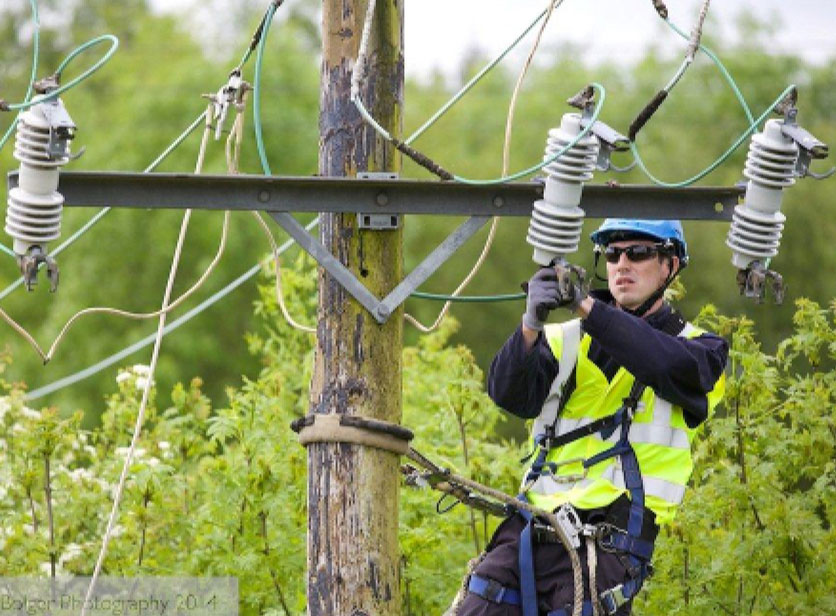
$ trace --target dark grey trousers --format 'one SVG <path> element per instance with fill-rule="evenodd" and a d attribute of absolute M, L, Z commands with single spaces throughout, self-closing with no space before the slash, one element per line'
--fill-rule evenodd
<path fill-rule="evenodd" d="M 568 553 L 560 543 L 539 543 L 535 542 L 534 549 L 535 573 L 540 615 L 544 615 L 564 607 L 571 616 L 574 592 L 571 562 Z M 520 589 L 519 558 L 519 540 L 526 521 L 516 513 L 507 519 L 499 526 L 487 548 L 487 554 L 473 572 L 481 577 L 494 580 L 506 587 Z M 599 593 L 629 580 L 625 556 L 597 549 L 596 583 Z M 457 612 L 457 616 L 520 616 L 522 612 L 520 606 L 492 602 L 469 592 Z M 589 599 L 589 577 L 586 547 L 584 543 L 578 551 L 583 571 L 585 601 Z M 629 602 L 617 611 L 617 616 L 628 616 L 632 610 Z"/>

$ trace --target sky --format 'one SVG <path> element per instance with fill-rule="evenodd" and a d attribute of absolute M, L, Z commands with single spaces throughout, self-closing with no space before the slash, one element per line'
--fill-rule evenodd
<path fill-rule="evenodd" d="M 405 58 L 407 75 L 422 78 L 437 69 L 448 75 L 454 73 L 465 55 L 477 48 L 493 57 L 508 46 L 547 5 L 548 0 L 405 0 Z M 543 52 L 567 41 L 581 46 L 587 62 L 607 60 L 630 63 L 641 57 L 650 44 L 672 55 L 684 51 L 687 43 L 662 24 L 649 0 L 565 0 L 556 10 L 542 41 Z M 775 51 L 791 52 L 819 65 L 836 54 L 836 0 L 714 0 L 710 5 L 709 18 L 704 31 L 708 35 L 733 42 L 735 18 L 743 11 L 749 11 L 775 24 Z M 666 0 L 671 20 L 684 31 L 690 32 L 704 0 Z M 215 24 L 203 22 L 198 30 L 210 38 L 221 38 L 228 29 L 222 20 Z M 173 11 L 196 0 L 152 0 L 152 4 L 161 11 Z M 509 62 L 521 62 L 527 54 L 534 37 L 533 32 L 510 57 Z M 208 0 L 198 3 L 206 9 L 210 19 L 224 12 L 215 10 L 225 0 Z M 319 5 L 321 0 L 287 0 L 285 7 L 302 3 Z"/>
<path fill-rule="evenodd" d="M 443 69 L 456 63 L 469 48 L 480 47 L 495 56 L 547 6 L 547 0 L 407 0 L 405 4 L 405 43 L 407 71 L 422 74 L 435 67 Z M 580 45 L 588 61 L 613 60 L 628 63 L 639 58 L 651 43 L 671 52 L 684 49 L 688 44 L 662 23 L 649 0 L 566 0 L 554 12 L 541 44 L 546 49 L 567 41 Z M 775 42 L 776 50 L 796 53 L 817 64 L 836 54 L 836 0 L 714 0 L 709 7 L 709 19 L 703 31 L 717 38 L 733 36 L 736 17 L 745 9 L 776 24 Z M 684 32 L 690 32 L 703 4 L 702 0 L 666 0 L 670 18 Z M 521 45 L 521 54 L 528 54 L 532 37 Z"/>

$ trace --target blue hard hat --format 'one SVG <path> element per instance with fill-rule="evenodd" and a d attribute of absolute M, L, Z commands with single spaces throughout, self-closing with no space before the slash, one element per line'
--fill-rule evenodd
<path fill-rule="evenodd" d="M 607 246 L 610 242 L 631 239 L 648 239 L 663 242 L 671 242 L 675 248 L 675 253 L 683 266 L 688 263 L 688 253 L 681 222 L 677 220 L 651 220 L 607 218 L 599 228 L 590 235 L 591 240 L 598 245 Z"/>

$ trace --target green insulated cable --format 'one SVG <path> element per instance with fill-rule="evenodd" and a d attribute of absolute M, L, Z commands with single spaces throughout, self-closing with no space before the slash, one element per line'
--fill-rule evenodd
<path fill-rule="evenodd" d="M 34 83 L 36 78 L 39 55 L 40 39 L 40 27 L 38 11 L 36 0 L 30 0 L 33 26 L 34 26 L 32 59 L 32 64 L 29 84 L 24 99 L 24 103 L 28 103 L 31 98 Z M 10 124 L 6 132 L 0 140 L 0 151 L 4 147 L 17 125 L 17 118 Z"/>
<path fill-rule="evenodd" d="M 751 122 L 749 126 L 732 145 L 728 148 L 726 152 L 705 169 L 696 175 L 686 180 L 680 182 L 672 183 L 665 182 L 653 176 L 644 163 L 640 156 L 635 143 L 630 143 L 631 150 L 640 168 L 655 184 L 669 188 L 673 188 L 687 186 L 701 179 L 710 173 L 731 156 L 731 155 L 758 127 L 772 112 L 775 106 L 781 102 L 796 86 L 791 84 L 776 98 L 758 118 Z"/>
<path fill-rule="evenodd" d="M 458 176 L 454 176 L 455 181 L 466 184 L 473 185 L 491 185 L 516 180 L 535 172 L 552 163 L 574 146 L 588 134 L 594 124 L 597 120 L 606 99 L 606 92 L 603 86 L 597 83 L 590 84 L 599 93 L 599 99 L 596 105 L 593 113 L 585 128 L 573 139 L 565 146 L 546 159 L 539 163 L 522 171 L 500 178 L 485 180 L 478 180 L 465 178 Z"/>
<path fill-rule="evenodd" d="M 90 48 L 100 43 L 109 41 L 111 45 L 107 52 L 94 65 L 78 76 L 49 94 L 46 98 L 54 98 L 85 80 L 98 70 L 112 57 L 119 45 L 119 41 L 115 36 L 107 34 L 95 38 L 74 49 L 61 63 L 56 71 L 56 75 L 60 80 L 60 75 L 75 57 Z M 31 100 L 31 94 L 37 67 L 40 28 L 35 0 L 31 1 L 35 30 L 32 74 L 29 87 L 22 103 L 5 104 L 5 111 L 22 111 L 31 107 L 44 99 Z M 0 141 L 0 151 L 4 147 L 17 124 L 17 117 Z M 12 256 L 16 256 L 14 252 L 4 245 L 0 244 L 0 251 Z"/>
<path fill-rule="evenodd" d="M 408 146 L 413 142 L 435 123 L 489 72 L 507 56 L 525 37 L 548 13 L 548 9 L 544 10 L 521 32 L 513 42 L 484 67 L 455 94 L 429 119 L 418 129 L 403 142 Z"/>
<path fill-rule="evenodd" d="M 475 296 L 456 296 L 430 293 L 415 291 L 410 296 L 417 299 L 421 299 L 437 301 L 448 301 L 466 303 L 489 303 L 520 300 L 526 297 L 525 293 L 503 294 L 497 295 Z"/>
<path fill-rule="evenodd" d="M 749 126 L 737 141 L 722 155 L 702 171 L 690 178 L 679 182 L 669 183 L 656 178 L 648 169 L 642 159 L 634 141 L 630 146 L 635 160 L 642 172 L 655 184 L 666 187 L 684 187 L 692 184 L 706 176 L 727 160 L 737 148 L 743 142 L 768 114 L 771 108 L 756 121 L 743 95 L 734 79 L 718 56 L 709 48 L 700 44 L 699 49 L 709 57 L 720 72 L 734 94 L 746 116 Z M 672 22 L 666 19 L 665 23 L 680 36 L 687 40 L 689 36 Z"/>
<path fill-rule="evenodd" d="M 261 82 L 263 59 L 264 51 L 269 30 L 277 7 L 276 3 L 273 3 L 268 10 L 260 27 L 261 35 L 257 50 L 255 70 L 253 103 L 254 129 L 258 154 L 264 174 L 267 175 L 272 175 L 271 169 L 266 154 L 263 138 L 261 107 L 261 90 L 262 86 Z"/>
<path fill-rule="evenodd" d="M 750 124 L 754 123 L 754 119 L 750 109 L 734 79 L 728 71 L 723 63 L 715 53 L 711 49 L 700 44 L 699 49 L 709 57 L 721 73 L 727 82 L 741 106 Z M 665 20 L 666 24 L 674 30 L 679 35 L 687 40 L 689 36 L 669 20 Z"/>
<path fill-rule="evenodd" d="M 96 63 L 81 74 L 49 93 L 45 98 L 50 99 L 55 98 L 88 78 L 102 67 L 113 56 L 119 45 L 119 41 L 117 37 L 109 34 L 105 34 L 90 40 L 73 50 L 61 63 L 56 72 L 56 76 L 60 78 L 60 75 L 73 59 L 83 52 L 92 47 L 104 42 L 110 42 L 110 47 L 107 51 Z M 23 110 L 33 106 L 44 99 L 38 99 L 7 105 L 7 110 Z"/>

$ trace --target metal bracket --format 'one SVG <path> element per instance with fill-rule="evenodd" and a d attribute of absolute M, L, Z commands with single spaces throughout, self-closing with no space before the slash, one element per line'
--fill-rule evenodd
<path fill-rule="evenodd" d="M 336 259 L 328 250 L 288 213 L 271 211 L 270 216 L 307 252 L 324 268 L 362 305 L 366 308 L 379 323 L 384 323 L 395 310 L 402 303 L 444 263 L 454 254 L 456 250 L 486 224 L 490 217 L 482 216 L 473 216 L 460 225 L 381 301 L 361 283 L 352 272 Z"/>
<path fill-rule="evenodd" d="M 202 175 L 174 173 L 74 172 L 61 171 L 59 190 L 65 199 L 64 207 L 98 207 L 156 209 L 186 209 L 226 211 L 311 212 L 355 213 L 362 211 L 390 214 L 412 214 L 442 216 L 500 216 L 531 217 L 532 202 L 543 197 L 543 182 L 524 182 L 495 185 L 479 185 L 421 180 L 358 180 L 354 178 L 233 175 Z M 745 186 L 671 188 L 639 185 L 589 184 L 584 186 L 581 206 L 589 219 L 628 215 L 635 218 L 731 221 L 734 208 L 745 191 Z M 19 184 L 18 171 L 8 173 L 7 183 L 9 190 Z"/>
<path fill-rule="evenodd" d="M 382 231 L 385 230 L 395 230 L 401 227 L 401 217 L 398 215 L 360 213 L 359 213 L 357 214 L 358 228 L 366 230 Z"/>
<path fill-rule="evenodd" d="M 357 214 L 357 218 L 358 228 L 366 230 L 384 231 L 385 230 L 395 230 L 401 227 L 402 221 L 401 215 L 393 214 L 361 212 Z M 364 180 L 399 180 L 399 174 L 392 172 L 359 172 L 356 178 Z M 388 203 L 388 196 L 385 192 L 381 192 L 375 197 L 375 202 L 378 206 L 385 207 Z"/>

